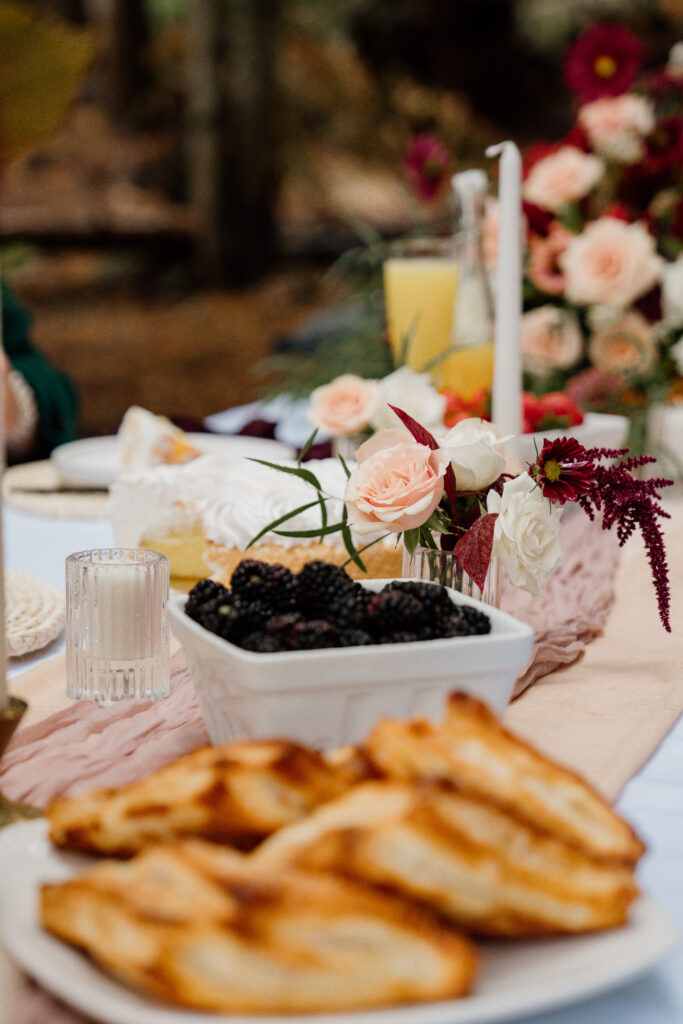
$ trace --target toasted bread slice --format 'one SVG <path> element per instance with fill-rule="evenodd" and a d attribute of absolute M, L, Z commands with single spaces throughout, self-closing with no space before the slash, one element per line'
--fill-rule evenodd
<path fill-rule="evenodd" d="M 350 880 L 287 868 L 274 873 L 232 850 L 195 840 L 151 848 L 127 863 L 103 862 L 73 880 L 42 887 L 41 920 L 49 932 L 89 953 L 102 967 L 142 992 L 182 1006 L 223 1012 L 286 1013 L 345 1010 L 386 1004 L 459 997 L 471 989 L 477 958 L 471 944 L 427 912 Z"/>
<path fill-rule="evenodd" d="M 240 741 L 225 746 L 202 748 L 166 766 L 144 779 L 117 790 L 100 790 L 57 800 L 47 809 L 51 839 L 57 846 L 121 857 L 131 856 L 153 842 L 166 841 L 193 835 L 247 850 L 278 828 L 299 819 L 317 805 L 345 790 L 354 779 L 347 771 L 328 764 L 320 754 L 290 741 Z"/>
<path fill-rule="evenodd" d="M 536 828 L 562 839 L 588 855 L 634 865 L 646 848 L 631 827 L 613 811 L 607 802 L 581 778 L 553 762 L 508 731 L 483 703 L 464 693 L 454 693 L 449 699 L 446 720 L 436 726 L 422 719 L 404 722 L 386 719 L 379 722 L 367 738 L 363 749 L 378 773 L 390 778 L 420 780 L 430 779 L 454 784 L 459 789 L 490 801 Z"/>
<path fill-rule="evenodd" d="M 252 856 L 259 862 L 273 866 L 293 863 L 302 867 L 336 872 L 383 887 L 424 903 L 466 930 L 482 935 L 517 937 L 587 931 L 621 925 L 637 892 L 629 866 L 594 860 L 577 849 L 530 826 L 490 803 L 436 783 L 424 784 L 383 780 L 363 783 L 271 837 Z"/>

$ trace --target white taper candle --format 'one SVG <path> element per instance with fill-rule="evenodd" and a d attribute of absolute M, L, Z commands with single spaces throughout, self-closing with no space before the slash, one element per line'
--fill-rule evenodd
<path fill-rule="evenodd" d="M 522 374 L 520 344 L 520 331 L 522 304 L 521 168 L 521 158 L 517 146 L 510 140 L 486 149 L 486 155 L 492 157 L 500 155 L 499 170 L 499 220 L 493 388 L 492 393 L 492 418 L 501 434 L 519 436 L 522 428 Z M 508 445 L 508 450 L 514 449 L 514 441 Z"/>

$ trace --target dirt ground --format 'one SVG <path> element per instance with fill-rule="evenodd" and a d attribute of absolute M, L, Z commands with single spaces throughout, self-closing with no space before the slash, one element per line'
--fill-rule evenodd
<path fill-rule="evenodd" d="M 11 277 L 16 291 L 34 315 L 34 340 L 52 361 L 73 377 L 81 397 L 80 436 L 91 436 L 115 430 L 128 406 L 138 403 L 156 412 L 189 421 L 257 397 L 261 381 L 251 372 L 255 363 L 270 352 L 277 337 L 289 332 L 330 301 L 330 293 L 321 282 L 323 269 L 301 265 L 287 266 L 254 288 L 240 292 L 198 292 L 191 294 L 146 294 L 124 281 L 110 281 L 102 255 L 95 253 L 66 253 L 35 257 Z"/>

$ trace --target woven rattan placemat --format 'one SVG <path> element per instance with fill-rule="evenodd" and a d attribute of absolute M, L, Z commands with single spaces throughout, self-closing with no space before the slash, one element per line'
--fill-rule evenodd
<path fill-rule="evenodd" d="M 101 490 L 74 489 L 63 485 L 55 469 L 48 460 L 9 467 L 3 475 L 3 496 L 8 505 L 30 513 L 51 517 L 106 518 L 108 511 L 108 491 Z"/>
<path fill-rule="evenodd" d="M 19 657 L 44 647 L 60 634 L 65 618 L 65 595 L 60 588 L 21 571 L 5 568 L 5 575 L 7 627 L 6 631 L 7 657 Z"/>

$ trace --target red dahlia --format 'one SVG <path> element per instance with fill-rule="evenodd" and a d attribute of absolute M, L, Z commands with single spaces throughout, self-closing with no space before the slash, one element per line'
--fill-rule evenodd
<path fill-rule="evenodd" d="M 432 201 L 442 189 L 451 167 L 451 157 L 449 151 L 434 133 L 421 132 L 413 136 L 403 163 L 418 196 L 425 201 Z"/>
<path fill-rule="evenodd" d="M 568 501 L 576 501 L 580 496 L 588 493 L 592 487 L 595 464 L 586 455 L 586 449 L 573 438 L 564 437 L 553 441 L 544 440 L 543 448 L 535 464 L 530 468 L 530 472 L 541 488 L 543 495 L 552 501 L 562 504 Z"/>
<path fill-rule="evenodd" d="M 637 75 L 643 54 L 643 47 L 636 35 L 624 26 L 617 24 L 600 24 L 582 33 L 568 51 L 565 60 L 565 80 L 570 90 L 578 94 L 583 103 L 605 96 L 619 95 L 628 89 Z"/>

